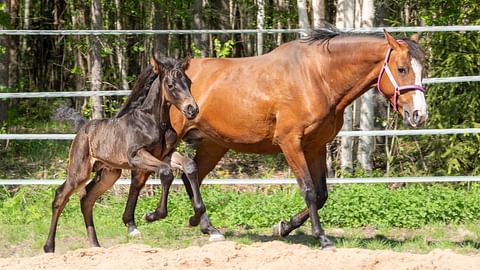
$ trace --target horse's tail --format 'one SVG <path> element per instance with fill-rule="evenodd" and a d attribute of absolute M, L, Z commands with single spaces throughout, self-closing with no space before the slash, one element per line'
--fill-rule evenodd
<path fill-rule="evenodd" d="M 53 119 L 59 121 L 68 121 L 74 123 L 75 133 L 87 122 L 87 118 L 83 117 L 81 113 L 73 108 L 63 106 L 56 108 L 53 115 Z"/>

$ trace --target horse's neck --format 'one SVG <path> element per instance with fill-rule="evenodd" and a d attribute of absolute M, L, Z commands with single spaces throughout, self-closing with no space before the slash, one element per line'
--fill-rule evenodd
<path fill-rule="evenodd" d="M 375 84 L 388 47 L 384 41 L 375 39 L 370 42 L 347 43 L 340 45 L 342 46 L 331 53 L 336 56 L 331 58 L 329 67 L 325 67 L 330 75 L 336 80 L 330 81 L 332 85 L 328 88 L 335 92 L 336 100 L 336 111 L 341 112 L 357 98 L 367 91 Z M 341 76 L 338 71 L 341 68 Z"/>
<path fill-rule="evenodd" d="M 158 123 L 163 130 L 165 129 L 169 120 L 169 114 L 170 104 L 165 100 L 161 91 L 163 91 L 160 86 L 161 78 L 157 78 L 150 88 L 150 90 L 145 100 L 140 109 L 145 113 L 150 114 L 154 117 L 155 121 Z"/>

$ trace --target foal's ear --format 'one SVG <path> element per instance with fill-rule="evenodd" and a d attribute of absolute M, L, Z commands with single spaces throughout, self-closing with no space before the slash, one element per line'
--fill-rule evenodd
<path fill-rule="evenodd" d="M 384 29 L 384 34 L 390 47 L 395 50 L 400 48 L 400 45 L 396 39 L 389 33 L 385 30 Z"/>
<path fill-rule="evenodd" d="M 191 57 L 192 56 L 188 55 L 183 59 L 179 62 L 180 66 L 183 70 L 187 70 L 188 69 L 191 58 Z"/>
<path fill-rule="evenodd" d="M 163 68 L 163 66 L 161 62 L 157 61 L 158 60 L 154 57 L 156 56 L 152 56 L 150 59 L 150 64 L 152 65 L 154 73 L 159 74 L 160 74 Z"/>

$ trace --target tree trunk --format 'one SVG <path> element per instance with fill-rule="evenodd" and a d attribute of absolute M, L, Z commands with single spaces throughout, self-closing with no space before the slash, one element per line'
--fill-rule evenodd
<path fill-rule="evenodd" d="M 126 56 L 125 58 L 126 53 L 125 48 L 126 42 L 123 36 L 119 36 L 116 45 L 117 58 L 117 62 L 119 70 L 120 78 L 120 88 L 123 90 L 128 90 L 129 88 L 127 77 L 127 73 Z M 116 19 L 115 24 L 116 30 L 122 30 L 122 24 L 121 20 L 122 14 L 122 8 L 120 0 L 115 0 L 116 14 Z"/>
<path fill-rule="evenodd" d="M 9 40 L 8 52 L 9 58 L 8 77 L 9 75 L 8 82 L 8 86 L 12 89 L 19 90 L 15 88 L 17 88 L 19 75 L 18 60 L 19 38 L 18 36 L 9 36 L 8 40 Z M 9 0 L 7 5 L 11 20 L 11 25 L 13 29 L 18 29 L 18 4 L 16 0 Z"/>
<path fill-rule="evenodd" d="M 374 126 L 374 90 L 372 88 L 360 97 L 360 130 L 372 130 Z M 371 156 L 374 150 L 375 137 L 371 136 L 360 136 L 358 143 L 357 158 L 359 163 L 363 170 L 369 173 L 372 171 L 373 166 Z M 358 5 L 356 9 L 360 12 L 355 16 L 356 20 L 356 26 L 361 27 L 373 27 L 374 13 L 374 5 L 373 0 L 357 0 Z"/>
<path fill-rule="evenodd" d="M 102 68 L 101 49 L 100 38 L 94 34 L 91 38 L 91 78 L 92 91 L 102 91 Z M 92 0 L 91 6 L 92 20 L 92 30 L 102 30 L 101 1 L 99 0 Z M 92 97 L 92 117 L 95 119 L 103 118 L 102 101 L 102 97 Z"/>
<path fill-rule="evenodd" d="M 264 29 L 265 11 L 264 0 L 257 0 L 257 4 L 258 8 L 257 13 L 257 28 L 258 30 L 262 30 Z M 257 32 L 257 55 L 262 55 L 263 53 L 263 33 L 261 32 Z"/>
<path fill-rule="evenodd" d="M 338 0 L 337 5 L 336 26 L 339 28 L 352 28 L 354 25 L 354 0 Z M 341 137 L 340 154 L 340 166 L 343 171 L 353 170 L 353 137 Z M 341 131 L 351 131 L 353 128 L 353 117 L 352 104 L 345 108 L 344 115 L 344 123 Z"/>
<path fill-rule="evenodd" d="M 307 1 L 305 0 L 297 0 L 297 4 L 299 21 L 299 28 L 302 29 L 306 30 L 305 32 L 300 35 L 305 36 L 309 35 L 307 33 L 307 32 L 310 27 L 309 26 L 309 22 L 307 10 Z"/>
<path fill-rule="evenodd" d="M 202 11 L 204 7 L 204 1 L 202 0 L 195 0 L 194 4 L 193 19 L 193 23 L 194 29 L 204 29 L 204 22 L 202 14 Z M 195 34 L 194 33 L 193 38 L 196 48 L 200 50 L 201 57 L 205 57 L 208 56 L 207 50 L 208 36 L 207 34 Z"/>
<path fill-rule="evenodd" d="M 326 19 L 326 5 L 325 0 L 312 0 L 312 7 L 313 15 L 312 22 L 313 28 L 319 28 L 322 26 Z"/>
<path fill-rule="evenodd" d="M 167 15 L 161 7 L 159 1 L 153 1 L 153 8 L 152 8 L 154 16 L 153 17 L 152 28 L 155 29 L 165 30 L 168 29 Z M 154 44 L 154 54 L 157 59 L 168 56 L 169 55 L 168 51 L 169 51 L 168 43 L 169 35 L 165 34 L 161 34 L 159 35 L 155 35 Z"/>

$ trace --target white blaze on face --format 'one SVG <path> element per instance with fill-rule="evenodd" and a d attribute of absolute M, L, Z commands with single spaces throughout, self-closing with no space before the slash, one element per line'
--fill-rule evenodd
<path fill-rule="evenodd" d="M 414 111 L 418 111 L 420 117 L 421 116 L 426 116 L 427 114 L 427 107 L 424 94 L 422 91 L 415 91 L 414 95 L 413 96 L 413 108 L 412 112 Z M 413 71 L 415 75 L 415 84 L 418 85 L 422 85 L 422 67 L 418 60 L 417 60 L 413 58 L 411 60 L 411 64 Z"/>

